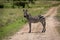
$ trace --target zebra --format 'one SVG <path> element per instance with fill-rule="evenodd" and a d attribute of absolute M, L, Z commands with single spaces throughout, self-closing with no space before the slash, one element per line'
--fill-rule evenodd
<path fill-rule="evenodd" d="M 31 33 L 31 23 L 34 23 L 41 22 L 42 25 L 43 27 L 42 33 L 43 32 L 47 31 L 46 30 L 46 20 L 44 16 L 40 15 L 36 16 L 31 16 L 33 15 L 29 14 L 27 9 L 23 9 L 24 17 L 28 20 L 29 24 L 29 33 Z"/>

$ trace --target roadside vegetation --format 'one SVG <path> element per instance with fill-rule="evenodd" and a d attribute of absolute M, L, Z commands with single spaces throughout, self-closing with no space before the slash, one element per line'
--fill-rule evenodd
<path fill-rule="evenodd" d="M 14 7 L 11 6 L 13 6 L 11 2 L 4 3 L 4 8 L 0 9 L 0 40 L 4 39 L 2 38 L 6 38 L 11 35 L 12 35 L 22 28 L 25 23 L 26 25 L 27 21 L 23 16 L 23 9 L 28 9 L 28 12 L 34 16 L 37 15 L 41 14 L 41 15 L 46 13 L 47 12 L 49 8 L 53 6 L 53 3 L 55 6 L 55 3 L 49 2 L 45 2 L 47 1 L 43 2 L 44 1 L 41 2 L 36 1 L 35 4 L 29 4 L 30 8 L 29 9 L 27 5 L 26 4 L 25 8 L 20 7 L 22 6 L 19 7 L 14 5 Z M 0 7 L 1 7 L 1 6 L 0 5 Z"/>

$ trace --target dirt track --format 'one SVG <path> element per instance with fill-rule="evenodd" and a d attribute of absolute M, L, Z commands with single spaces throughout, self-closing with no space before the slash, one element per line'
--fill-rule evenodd
<path fill-rule="evenodd" d="M 56 27 L 58 23 L 55 18 L 54 16 L 57 14 L 57 7 L 54 7 L 50 8 L 48 12 L 46 12 L 48 13 L 43 16 L 46 16 L 46 21 L 47 23 L 46 28 L 46 32 L 45 33 L 41 33 L 42 29 L 42 27 L 41 23 L 35 23 L 33 24 L 32 22 L 32 33 L 28 33 L 29 27 L 29 25 L 28 24 L 24 25 L 24 28 L 23 28 L 15 34 L 16 35 L 11 36 L 9 40 L 60 40 L 60 36 L 59 36 L 58 32 L 57 32 L 55 27 Z M 48 16 L 48 17 L 47 18 L 47 16 Z"/>

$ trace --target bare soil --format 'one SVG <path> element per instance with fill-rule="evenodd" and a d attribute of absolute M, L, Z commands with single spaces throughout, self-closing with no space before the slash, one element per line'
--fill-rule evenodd
<path fill-rule="evenodd" d="M 24 27 L 15 34 L 12 36 L 10 36 L 9 40 L 60 40 L 60 37 L 57 31 L 56 32 L 56 28 L 58 24 L 57 19 L 56 21 L 55 17 L 57 13 L 57 8 L 59 7 L 52 7 L 52 9 L 51 7 L 45 15 L 44 15 L 46 18 L 46 24 L 47 22 L 46 27 L 46 32 L 44 33 L 41 32 L 43 27 L 41 24 L 42 23 L 32 23 L 32 32 L 30 33 L 28 33 L 29 29 L 29 27 L 28 23 L 24 25 Z M 48 16 L 48 17 L 47 18 L 47 16 Z"/>

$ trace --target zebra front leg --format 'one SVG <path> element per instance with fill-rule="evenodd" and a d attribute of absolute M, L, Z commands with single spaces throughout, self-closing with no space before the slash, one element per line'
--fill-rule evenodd
<path fill-rule="evenodd" d="M 47 31 L 46 30 L 46 23 L 45 18 L 44 18 L 41 23 L 42 23 L 43 27 L 42 33 L 43 32 Z"/>
<path fill-rule="evenodd" d="M 29 22 L 29 33 L 31 33 L 31 22 Z"/>
<path fill-rule="evenodd" d="M 45 32 L 46 30 L 46 22 L 43 22 L 42 25 L 43 25 L 43 29 L 42 32 Z"/>

